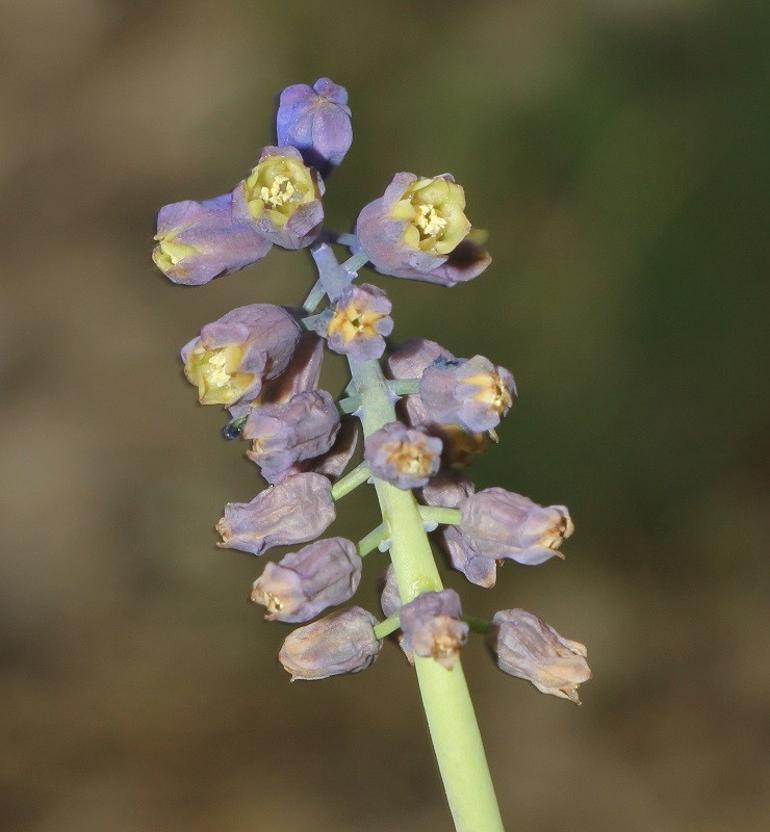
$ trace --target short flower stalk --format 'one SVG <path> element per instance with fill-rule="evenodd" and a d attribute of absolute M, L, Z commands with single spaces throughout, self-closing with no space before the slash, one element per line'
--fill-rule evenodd
<path fill-rule="evenodd" d="M 391 635 L 414 668 L 432 741 L 455 827 L 459 832 L 499 832 L 503 826 L 460 656 L 471 633 L 484 634 L 501 672 L 530 681 L 540 692 L 579 703 L 577 688 L 591 677 L 586 648 L 522 609 L 503 609 L 487 622 L 464 613 L 459 593 L 444 588 L 430 540 L 446 553 L 448 565 L 479 587 L 494 587 L 498 564 L 505 560 L 532 567 L 563 556 L 561 546 L 575 529 L 566 506 L 544 506 L 504 488 L 477 489 L 464 472 L 517 402 L 513 374 L 484 356 L 457 357 L 438 343 L 418 338 L 391 349 L 388 339 L 394 328 L 392 303 L 382 287 L 357 280 L 366 265 L 382 276 L 427 282 L 446 288 L 478 278 L 492 262 L 467 218 L 464 189 L 448 173 L 432 177 L 397 172 L 381 197 L 362 207 L 351 234 L 323 229 L 325 180 L 342 161 L 353 140 L 347 90 L 324 77 L 311 85 L 297 84 L 282 91 L 277 118 L 277 144 L 262 148 L 250 173 L 227 194 L 201 202 L 174 203 L 160 210 L 153 262 L 174 283 L 199 286 L 265 259 L 272 248 L 309 249 L 318 276 L 300 309 L 257 303 L 235 309 L 207 325 L 181 350 L 185 376 L 197 389 L 199 404 L 224 407 L 229 414 L 223 437 L 247 441 L 246 454 L 268 485 L 248 502 L 228 503 L 216 527 L 222 546 L 262 557 L 275 546 L 294 547 L 278 561 L 269 561 L 252 585 L 251 600 L 265 609 L 264 620 L 300 624 L 286 638 L 278 658 L 293 682 L 361 672 L 374 663 Z M 351 491 L 373 484 L 382 522 L 355 541 L 327 534 Z M 338 607 L 352 600 L 372 560 L 389 562 L 381 597 L 382 621 L 360 606 Z M 338 399 L 318 386 L 324 349 L 346 357 L 351 379 Z M 363 461 L 348 470 L 363 432 Z M 338 260 L 332 244 L 347 248 L 346 256 Z"/>

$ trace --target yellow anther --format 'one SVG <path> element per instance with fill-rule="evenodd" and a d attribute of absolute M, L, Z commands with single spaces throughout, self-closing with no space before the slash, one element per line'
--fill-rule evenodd
<path fill-rule="evenodd" d="M 277 208 L 293 200 L 296 190 L 295 186 L 287 176 L 276 175 L 270 187 L 262 186 L 260 192 L 260 197 L 264 203 L 274 208 Z"/>
<path fill-rule="evenodd" d="M 388 453 L 388 460 L 398 471 L 418 476 L 423 476 L 429 472 L 433 458 L 422 446 L 416 443 L 403 442 L 392 446 Z"/>
<path fill-rule="evenodd" d="M 331 336 L 339 332 L 344 343 L 348 343 L 360 334 L 365 338 L 371 338 L 377 335 L 376 324 L 381 318 L 386 317 L 385 313 L 362 309 L 354 303 L 350 303 L 349 305 L 338 310 L 331 319 L 328 325 L 327 334 Z"/>
<path fill-rule="evenodd" d="M 244 350 L 239 346 L 235 345 L 219 348 L 207 349 L 201 345 L 194 349 L 188 358 L 184 368 L 185 375 L 190 382 L 198 387 L 199 400 L 201 404 L 216 404 L 231 405 L 241 397 L 253 380 L 253 374 L 238 371 Z"/>
<path fill-rule="evenodd" d="M 482 373 L 463 379 L 462 383 L 474 385 L 479 388 L 479 392 L 473 397 L 478 401 L 488 405 L 493 409 L 500 413 L 511 407 L 512 399 L 510 392 L 503 383 L 498 373 L 494 372 Z"/>
<path fill-rule="evenodd" d="M 438 237 L 448 224 L 447 220 L 441 217 L 438 213 L 434 205 L 430 204 L 416 205 L 417 215 L 414 221 L 421 233 L 422 237 L 434 236 Z"/>

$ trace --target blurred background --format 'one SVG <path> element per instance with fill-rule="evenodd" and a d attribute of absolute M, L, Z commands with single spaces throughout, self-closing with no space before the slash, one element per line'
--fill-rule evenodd
<path fill-rule="evenodd" d="M 258 266 L 195 290 L 169 285 L 149 260 L 156 210 L 164 203 L 229 191 L 272 140 L 273 95 L 285 85 L 327 75 L 349 88 L 356 140 L 325 198 L 329 227 L 347 229 L 361 205 L 379 195 L 394 171 L 452 172 L 465 187 L 473 224 L 489 230 L 493 265 L 480 280 L 451 290 L 374 276 L 395 301 L 396 337 L 431 336 L 459 355 L 482 353 L 511 368 L 519 385 L 520 403 L 500 429 L 501 444 L 471 468 L 478 487 L 498 485 L 571 508 L 578 531 L 565 547 L 567 560 L 533 568 L 507 564 L 492 592 L 470 586 L 455 572 L 446 577 L 476 616 L 521 605 L 588 647 L 594 673 L 578 710 L 496 670 L 478 639 L 466 649 L 464 662 L 509 829 L 758 832 L 770 822 L 770 629 L 768 625 L 768 482 L 767 307 L 770 5 L 709 0 L 597 0 L 545 2 L 408 3 L 127 2 L 2 0 L 0 155 L 4 273 L 0 339 L 3 549 L 0 571 L 0 825 L 11 832 L 334 830 L 437 830 L 450 828 L 412 673 L 393 644 L 365 674 L 293 686 L 274 658 L 288 628 L 267 624 L 246 596 L 262 565 L 247 555 L 215 549 L 213 527 L 226 501 L 248 500 L 263 486 L 242 445 L 221 440 L 222 411 L 200 407 L 181 375 L 176 352 L 204 323 L 245 302 L 297 303 L 313 279 L 307 257 L 275 250 Z M 334 531 L 357 539 L 379 520 L 371 492 L 346 498 Z M 383 561 L 371 555 L 357 601 L 372 609 Z M 327 361 L 324 382 L 336 392 L 344 380 L 340 362 Z"/>

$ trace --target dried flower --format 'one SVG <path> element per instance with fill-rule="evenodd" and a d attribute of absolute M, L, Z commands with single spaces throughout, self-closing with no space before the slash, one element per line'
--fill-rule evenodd
<path fill-rule="evenodd" d="M 343 603 L 352 597 L 359 585 L 361 574 L 361 559 L 354 544 L 345 538 L 336 537 L 317 541 L 294 553 L 287 554 L 277 563 L 268 563 L 260 576 L 253 585 L 251 600 L 267 608 L 266 619 L 271 621 L 306 622 L 328 607 Z"/>
<path fill-rule="evenodd" d="M 377 620 L 363 608 L 354 607 L 346 610 L 337 611 L 315 622 L 296 629 L 287 636 L 278 657 L 285 670 L 291 675 L 291 681 L 321 679 L 340 674 L 360 672 L 370 666 L 378 657 L 383 642 L 375 637 L 373 628 Z"/>
<path fill-rule="evenodd" d="M 421 400 L 433 421 L 446 424 L 456 424 L 469 431 L 485 431 L 498 426 L 501 417 L 507 414 L 517 393 L 513 376 L 504 368 L 495 366 L 487 359 L 478 355 L 468 360 L 438 360 L 425 370 L 421 378 L 419 392 Z"/>
<path fill-rule="evenodd" d="M 425 592 L 400 608 L 400 623 L 403 635 L 402 646 L 406 653 L 412 652 L 417 656 L 434 658 L 447 669 L 451 669 L 456 662 L 460 649 L 467 639 L 468 625 L 463 621 L 459 595 L 453 590 L 448 589 L 437 592 Z"/>
<path fill-rule="evenodd" d="M 398 612 L 401 607 L 401 599 L 396 580 L 395 570 L 391 562 L 385 574 L 385 578 L 381 593 L 380 604 L 383 614 L 387 617 L 394 615 Z"/>
<path fill-rule="evenodd" d="M 262 491 L 248 503 L 227 503 L 223 516 L 216 527 L 222 539 L 219 545 L 224 548 L 232 548 L 258 555 L 274 546 L 308 542 L 323 533 L 335 519 L 335 509 L 331 494 L 331 483 L 326 477 L 313 473 L 301 473 L 287 478 L 278 484 Z"/>
<path fill-rule="evenodd" d="M 321 200 L 324 190 L 323 181 L 316 171 L 305 165 L 298 150 L 292 147 L 266 147 L 262 151 L 259 161 L 247 178 L 238 184 L 233 192 L 233 215 L 240 221 L 253 223 L 258 232 L 270 242 L 287 249 L 298 249 L 311 244 L 317 237 L 323 221 L 323 208 Z"/>
<path fill-rule="evenodd" d="M 393 321 L 390 315 L 392 305 L 385 292 L 369 283 L 347 287 L 333 306 L 328 321 L 324 320 L 324 331 L 328 338 L 329 347 L 336 352 L 362 360 L 379 358 L 385 350 L 385 342 L 384 337 L 390 334 L 393 328 Z"/>
<path fill-rule="evenodd" d="M 583 644 L 563 638 L 551 627 L 535 615 L 521 609 L 510 609 L 497 612 L 492 620 L 491 646 L 496 655 L 498 667 L 510 675 L 528 680 L 541 692 L 568 699 L 576 704 L 580 704 L 577 687 L 592 676 L 586 659 L 587 651 Z"/>
<path fill-rule="evenodd" d="M 219 276 L 237 271 L 261 259 L 269 252 L 271 245 L 255 228 L 252 223 L 243 222 L 232 217 L 232 194 L 226 194 L 202 202 L 184 201 L 166 205 L 158 213 L 155 239 L 157 243 L 152 252 L 153 262 L 172 282 L 185 285 L 202 285 Z"/>
<path fill-rule="evenodd" d="M 351 110 L 347 105 L 348 95 L 346 89 L 327 78 L 319 78 L 312 87 L 305 84 L 292 85 L 282 90 L 276 119 L 278 146 L 294 146 L 301 154 L 306 164 L 315 168 L 326 177 L 342 161 L 352 143 Z"/>
<path fill-rule="evenodd" d="M 407 489 L 424 486 L 439 469 L 442 446 L 442 441 L 419 430 L 408 428 L 399 422 L 390 422 L 366 438 L 365 459 L 374 475 L 402 489 Z"/>
<path fill-rule="evenodd" d="M 387 275 L 436 283 L 449 286 L 472 279 L 481 273 L 491 261 L 490 257 L 467 238 L 471 227 L 464 213 L 465 199 L 463 190 L 448 173 L 434 178 L 420 178 L 410 173 L 402 172 L 396 174 L 382 196 L 365 207 L 359 214 L 356 229 L 360 248 L 379 272 Z"/>
<path fill-rule="evenodd" d="M 233 309 L 217 320 L 204 326 L 199 336 L 192 340 L 182 348 L 181 355 L 187 379 L 198 388 L 200 404 L 220 404 L 229 406 L 243 400 L 251 400 L 259 394 L 264 381 L 278 377 L 288 365 L 300 336 L 300 327 L 290 312 L 282 307 L 269 304 L 254 304 Z"/>
<path fill-rule="evenodd" d="M 461 513 L 460 529 L 480 555 L 493 559 L 508 558 L 526 565 L 539 565 L 554 556 L 564 557 L 557 551 L 563 542 L 575 530 L 566 506 L 541 507 L 528 498 L 500 488 L 488 488 L 463 499 L 459 506 Z"/>
<path fill-rule="evenodd" d="M 325 454 L 332 447 L 340 426 L 340 416 L 333 398 L 326 390 L 300 392 L 284 404 L 269 404 L 260 406 L 250 413 L 242 431 L 243 438 L 252 440 L 252 448 L 247 453 L 248 457 L 260 466 L 263 476 L 272 484 L 283 478 L 295 463 Z"/>

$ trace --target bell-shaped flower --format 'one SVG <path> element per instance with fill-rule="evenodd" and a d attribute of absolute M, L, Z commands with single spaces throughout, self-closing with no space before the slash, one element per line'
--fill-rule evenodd
<path fill-rule="evenodd" d="M 221 538 L 220 547 L 236 549 L 256 555 L 260 555 L 273 546 L 290 545 L 311 541 L 323 533 L 335 519 L 335 509 L 331 494 L 331 483 L 326 477 L 315 473 L 300 473 L 286 478 L 276 485 L 262 491 L 248 503 L 227 503 L 224 515 L 215 526 Z"/>
<path fill-rule="evenodd" d="M 462 611 L 459 595 L 453 590 L 448 589 L 438 592 L 425 592 L 400 608 L 400 624 L 403 635 L 402 647 L 407 654 L 412 653 L 418 656 L 435 659 L 447 669 L 451 669 L 457 660 L 460 650 L 467 640 L 468 626 L 462 619 Z"/>
<path fill-rule="evenodd" d="M 366 438 L 364 456 L 373 475 L 390 483 L 401 489 L 409 489 L 423 486 L 439 471 L 442 447 L 441 440 L 416 429 L 408 428 L 400 422 L 390 422 Z"/>
<path fill-rule="evenodd" d="M 385 349 L 385 337 L 391 333 L 393 328 L 393 321 L 390 315 L 392 305 L 385 292 L 377 287 L 369 284 L 348 286 L 328 312 L 320 317 L 319 325 L 321 334 L 326 335 L 330 349 L 358 360 L 376 359 L 382 355 Z"/>
<path fill-rule="evenodd" d="M 265 147 L 262 152 L 258 163 L 247 178 L 238 184 L 233 192 L 233 214 L 239 221 L 250 222 L 263 237 L 276 245 L 288 249 L 298 249 L 310 245 L 318 236 L 323 220 L 323 208 L 321 200 L 324 190 L 323 181 L 315 170 L 306 166 L 298 150 L 292 147 Z"/>
<path fill-rule="evenodd" d="M 590 679 L 592 674 L 586 659 L 587 651 L 583 644 L 563 638 L 551 627 L 535 615 L 521 609 L 510 609 L 497 612 L 493 617 L 490 641 L 499 668 L 510 675 L 530 681 L 539 691 L 580 704 L 577 688 L 581 684 Z"/>
<path fill-rule="evenodd" d="M 480 555 L 493 559 L 507 558 L 526 565 L 539 565 L 554 556 L 564 557 L 558 551 L 564 540 L 573 533 L 574 527 L 567 508 L 563 506 L 542 507 L 526 497 L 496 487 L 482 490 L 465 498 L 460 502 L 461 520 L 459 528 Z"/>
<path fill-rule="evenodd" d="M 356 227 L 359 248 L 380 273 L 397 277 L 420 280 L 450 286 L 467 281 L 479 275 L 491 262 L 490 256 L 468 238 L 471 226 L 464 212 L 465 202 L 464 191 L 448 173 L 432 178 L 420 178 L 410 173 L 402 172 L 396 174 L 382 196 L 364 207 L 358 217 Z"/>
<path fill-rule="evenodd" d="M 488 359 L 477 355 L 470 359 L 450 360 L 439 359 L 425 370 L 420 381 L 419 394 L 422 402 L 434 422 L 458 425 L 468 431 L 483 431 L 492 429 L 498 425 L 502 416 L 507 414 L 516 396 L 516 389 L 513 377 L 504 367 L 495 367 Z"/>
<path fill-rule="evenodd" d="M 306 164 L 315 168 L 325 177 L 340 164 L 352 144 L 351 109 L 347 106 L 348 96 L 346 89 L 327 78 L 320 78 L 312 85 L 298 84 L 287 87 L 281 93 L 276 119 L 278 146 L 292 146 L 300 152 Z"/>
<path fill-rule="evenodd" d="M 232 211 L 232 194 L 226 194 L 202 202 L 184 201 L 167 205 L 160 209 L 157 219 L 156 243 L 152 255 L 153 262 L 173 283 L 196 286 L 204 284 L 219 276 L 237 271 L 263 258 L 271 248 L 271 243 L 257 231 L 253 223 L 234 218 Z"/>
<path fill-rule="evenodd" d="M 328 607 L 343 603 L 351 598 L 357 589 L 360 581 L 362 561 L 354 544 L 345 538 L 336 537 L 317 541 L 294 553 L 289 553 L 277 563 L 268 563 L 263 572 L 253 585 L 251 600 L 266 607 L 266 619 L 272 621 L 295 622 L 307 622 Z"/>
<path fill-rule="evenodd" d="M 268 404 L 257 407 L 249 414 L 242 431 L 242 437 L 252 441 L 252 447 L 247 453 L 248 457 L 260 467 L 262 474 L 269 482 L 274 483 L 285 477 L 295 463 L 317 457 L 329 451 L 335 441 L 340 425 L 340 416 L 333 398 L 326 390 L 317 390 L 299 393 L 283 404 Z"/>
<path fill-rule="evenodd" d="M 329 451 L 318 457 L 298 464 L 297 469 L 304 471 L 312 471 L 326 476 L 334 481 L 343 475 L 349 464 L 357 448 L 359 433 L 359 422 L 354 416 L 341 417 L 340 427 L 335 441 Z"/>
<path fill-rule="evenodd" d="M 279 661 L 291 677 L 291 681 L 321 679 L 340 674 L 360 672 L 370 666 L 376 659 L 384 643 L 377 639 L 373 629 L 377 621 L 369 612 L 360 607 L 353 607 L 345 610 L 336 611 L 313 623 L 297 628 L 287 636 L 279 653 Z"/>
<path fill-rule="evenodd" d="M 288 365 L 301 334 L 299 325 L 291 313 L 283 307 L 267 304 L 254 304 L 233 309 L 217 320 L 204 326 L 199 336 L 189 342 L 180 350 L 186 378 L 198 388 L 200 404 L 218 404 L 229 406 L 241 401 L 250 401 L 259 394 L 264 382 L 280 375 Z"/>
<path fill-rule="evenodd" d="M 495 585 L 497 565 L 495 560 L 480 555 L 469 538 L 456 526 L 448 525 L 439 527 L 434 533 L 441 547 L 445 552 L 452 567 L 463 573 L 470 583 L 489 589 Z M 467 497 L 475 492 L 474 484 L 456 472 L 444 471 L 434 478 L 422 489 L 422 498 L 427 505 L 455 508 Z"/>

